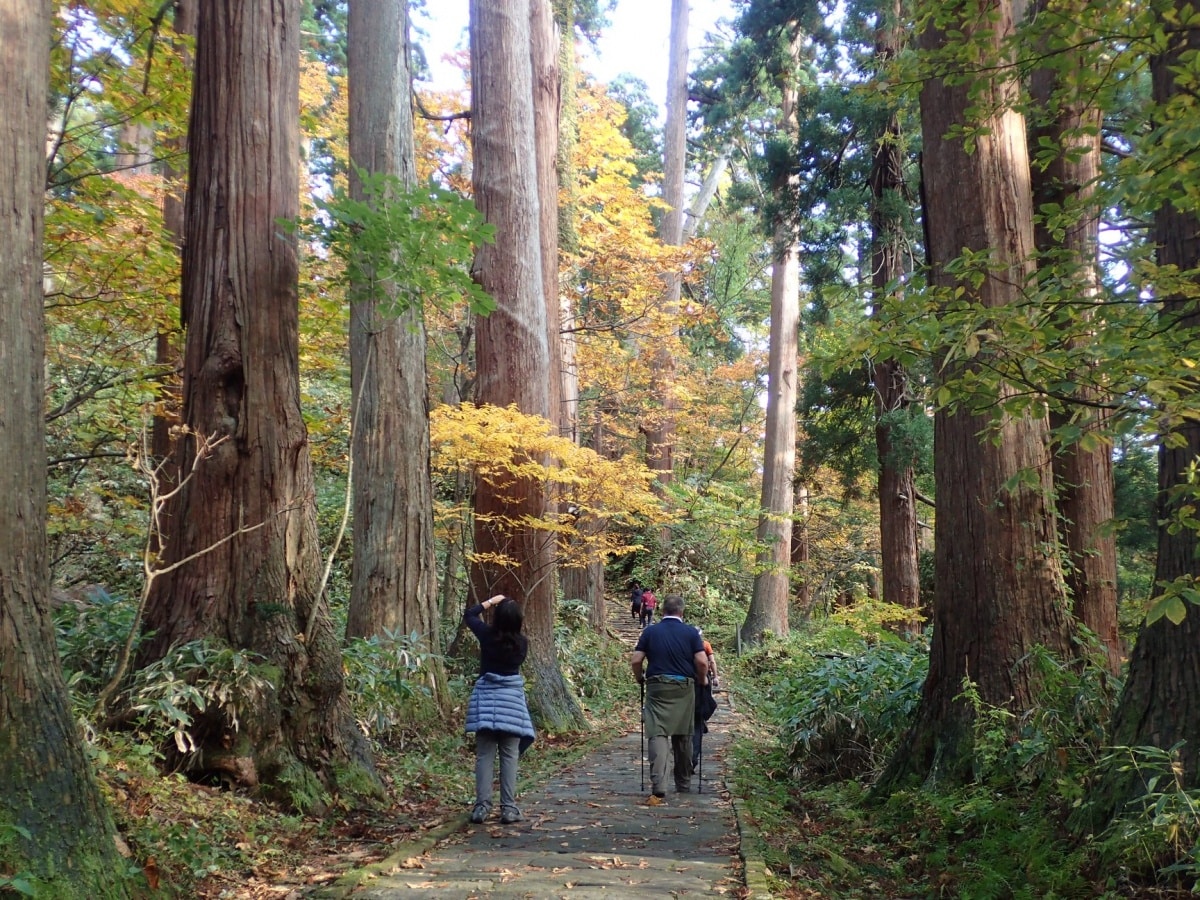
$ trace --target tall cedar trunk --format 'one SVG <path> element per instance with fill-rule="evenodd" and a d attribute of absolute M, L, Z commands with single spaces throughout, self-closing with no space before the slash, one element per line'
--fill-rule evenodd
<path fill-rule="evenodd" d="M 799 248 L 789 204 L 784 203 L 776 214 L 773 241 L 767 401 L 761 503 L 757 534 L 759 544 L 752 598 L 741 632 L 744 642 L 759 643 L 768 632 L 781 637 L 787 635 L 792 544 L 796 442 L 797 431 L 795 409 L 798 392 L 798 348 L 800 269 Z M 780 24 L 791 34 L 780 85 L 779 133 L 790 141 L 798 130 L 796 106 L 799 93 L 791 78 L 799 60 L 802 32 L 796 20 Z M 787 198 L 795 178 L 789 171 L 775 175 L 773 192 L 777 198 Z"/>
<path fill-rule="evenodd" d="M 1177 626 L 1165 617 L 1142 627 L 1130 659 L 1129 670 L 1113 723 L 1111 743 L 1117 746 L 1152 746 L 1167 750 L 1181 742 L 1182 784 L 1192 790 L 1200 783 L 1200 609 L 1188 603 L 1185 618 Z M 1188 482 L 1188 470 L 1200 456 L 1200 424 L 1192 420 L 1175 426 L 1160 444 L 1157 509 L 1159 525 L 1155 584 L 1200 578 L 1200 539 L 1193 528 L 1185 526 L 1172 533 L 1171 521 L 1192 494 L 1171 495 Z M 1166 202 L 1155 216 L 1155 232 L 1158 264 L 1193 273 L 1200 265 L 1200 217 Z M 1175 31 L 1169 51 L 1151 61 L 1152 86 L 1155 104 L 1166 104 L 1178 90 L 1173 70 L 1180 65 L 1180 55 L 1200 51 L 1200 29 L 1193 27 Z M 1092 825 L 1102 826 L 1108 818 L 1124 809 L 1126 802 L 1146 792 L 1146 786 L 1133 771 L 1122 772 L 1114 765 L 1098 786 L 1090 813 L 1095 816 Z M 1174 295 L 1163 299 L 1161 313 L 1166 328 L 1200 332 L 1200 317 L 1196 300 Z M 1190 3 L 1177 0 L 1173 15 L 1182 16 Z"/>
<path fill-rule="evenodd" d="M 686 121 L 688 46 L 687 40 L 689 0 L 671 0 L 671 18 L 665 124 L 663 135 L 664 160 L 662 194 L 666 207 L 658 230 L 660 240 L 667 245 L 679 246 L 682 242 L 684 215 L 684 182 L 686 162 Z M 653 348 L 651 364 L 657 408 L 646 417 L 641 427 L 647 442 L 646 452 L 648 465 L 662 485 L 672 481 L 675 419 L 678 409 L 674 393 L 674 359 L 667 346 Z M 681 297 L 682 275 L 677 271 L 664 274 L 663 312 L 668 321 L 675 318 Z"/>
<path fill-rule="evenodd" d="M 983 701 L 1021 714 L 1034 704 L 1038 688 L 1037 674 L 1025 658 L 1036 644 L 1065 657 L 1070 653 L 1070 631 L 1053 515 L 1047 429 L 1043 419 L 1006 415 L 997 424 L 963 411 L 939 410 L 935 415 L 935 460 L 938 513 L 936 521 L 934 627 L 929 670 L 916 720 L 881 782 L 883 790 L 910 774 L 922 779 L 932 775 L 953 783 L 971 776 L 973 709 L 959 697 L 965 679 L 973 680 Z M 1012 108 L 1016 90 L 1003 77 L 980 74 L 975 85 L 929 78 L 920 94 L 927 205 L 925 216 L 934 285 L 960 289 L 987 308 L 1019 302 L 1032 271 L 1032 210 L 1024 120 Z M 993 61 L 1002 63 L 1002 44 L 1013 32 L 1012 10 L 1008 0 L 996 0 L 988 5 L 988 33 L 983 32 L 985 18 L 954 21 L 970 41 L 990 42 Z M 945 268 L 965 250 L 990 253 L 994 265 L 979 287 L 955 280 Z M 935 52 L 945 44 L 947 35 L 931 24 L 921 38 L 922 49 Z M 952 129 L 974 125 L 974 151 L 968 153 Z M 1021 473 L 1033 473 L 1037 483 L 1006 486 Z M 952 376 L 961 372 L 962 361 L 944 360 L 944 368 Z M 969 120 L 971 108 L 988 111 L 980 123 Z M 1012 389 L 1001 385 L 998 399 L 1001 403 Z M 998 346 L 983 347 L 982 354 L 1003 352 Z"/>
<path fill-rule="evenodd" d="M 574 257 L 578 249 L 578 235 L 576 227 L 578 180 L 575 161 L 578 133 L 577 71 L 575 48 L 575 0 L 558 0 L 555 5 L 559 32 L 560 101 L 557 158 L 558 192 L 558 245 L 561 251 L 559 265 L 563 256 Z M 581 440 L 579 417 L 579 380 L 575 334 L 576 310 L 572 291 L 564 290 L 560 292 L 560 337 L 563 404 L 558 422 L 560 433 L 578 444 Z M 578 273 L 574 271 L 559 272 L 560 284 L 574 284 Z M 604 568 L 600 565 L 601 581 Z"/>
<path fill-rule="evenodd" d="M 352 431 L 353 555 L 350 602 L 346 629 L 348 637 L 391 634 L 414 635 L 430 656 L 434 692 L 444 700 L 444 678 L 439 664 L 440 646 L 426 370 L 426 339 L 421 308 L 415 307 L 398 315 L 392 308 L 402 285 L 362 283 L 351 285 L 350 355 L 352 376 Z M 357 200 L 365 199 L 358 171 L 395 176 L 406 188 L 415 185 L 415 170 L 407 0 L 357 0 L 348 7 L 348 69 L 350 100 L 351 193 Z"/>
<path fill-rule="evenodd" d="M 919 551 L 914 468 L 912 456 L 903 454 L 894 438 L 897 418 L 906 416 L 912 406 L 905 367 L 893 360 L 884 360 L 872 367 L 876 421 L 875 434 L 879 473 L 878 490 L 883 601 L 913 611 L 903 624 L 903 630 L 911 634 L 920 631 Z M 908 271 L 903 257 L 905 242 L 903 223 L 893 210 L 905 209 L 904 161 L 898 115 L 891 113 L 876 148 L 870 180 L 873 202 L 871 214 L 872 245 L 871 258 L 872 284 L 877 316 L 885 293 Z M 875 52 L 881 69 L 901 51 L 904 42 L 899 1 L 893 0 L 887 19 L 882 24 Z"/>
<path fill-rule="evenodd" d="M 799 264 L 798 246 L 790 224 L 780 223 L 775 230 L 772 272 L 768 387 L 761 506 L 757 537 L 760 547 L 751 603 L 741 630 L 743 642 L 758 643 L 768 633 L 781 637 L 787 635 L 793 524 L 795 455 L 797 434 L 795 408 L 798 388 Z"/>
<path fill-rule="evenodd" d="M 472 0 L 470 4 L 473 170 L 475 201 L 486 221 L 496 226 L 496 243 L 481 246 L 475 258 L 474 276 L 497 303 L 497 310 L 479 321 L 477 339 L 477 399 L 481 404 L 514 405 L 522 412 L 549 418 L 550 376 L 534 135 L 529 5 Z M 555 611 L 553 540 L 522 522 L 543 517 L 547 501 L 542 483 L 531 479 L 502 488 L 483 479 L 477 485 L 475 501 L 475 551 L 486 559 L 471 566 L 472 598 L 478 602 L 495 593 L 510 593 L 522 601 L 531 653 L 525 671 L 531 678 L 531 705 L 545 727 L 561 731 L 581 724 L 581 712 L 559 669 L 553 637 Z M 487 563 L 487 554 L 501 554 L 517 562 L 513 567 Z"/>
<path fill-rule="evenodd" d="M 1046 167 L 1034 166 L 1031 171 L 1035 208 L 1048 204 L 1073 214 L 1072 221 L 1059 237 L 1039 218 L 1035 228 L 1035 242 L 1050 278 L 1064 278 L 1049 262 L 1054 259 L 1073 268 L 1074 291 L 1068 302 L 1076 309 L 1099 302 L 1098 263 L 1100 211 L 1094 199 L 1095 185 L 1100 173 L 1101 111 L 1077 85 L 1077 76 L 1064 79 L 1062 65 L 1069 60 L 1080 70 L 1088 63 L 1082 50 L 1071 50 L 1053 67 L 1034 71 L 1030 84 L 1034 111 L 1055 111 L 1053 118 L 1031 127 L 1029 138 L 1031 152 L 1048 144 L 1058 150 Z M 1111 526 L 1114 513 L 1114 478 L 1111 445 L 1105 440 L 1090 448 L 1074 443 L 1059 447 L 1053 459 L 1060 533 L 1070 564 L 1065 572 L 1075 618 L 1099 637 L 1108 669 L 1116 675 L 1122 663 L 1118 630 L 1116 535 Z M 1051 425 L 1056 428 L 1074 421 L 1086 431 L 1103 431 L 1109 414 L 1097 403 L 1104 399 L 1097 390 L 1084 386 L 1076 391 L 1079 404 L 1073 412 L 1052 412 Z M 1037 0 L 1032 9 L 1042 22 L 1076 20 L 1086 0 L 1055 4 L 1054 18 L 1045 15 L 1049 0 Z M 1086 386 L 1086 372 L 1077 380 Z"/>
<path fill-rule="evenodd" d="M 564 397 L 563 358 L 561 339 L 558 260 L 558 166 L 557 153 L 559 144 L 561 79 L 559 67 L 559 42 L 550 0 L 529 0 L 530 18 L 530 38 L 535 154 L 537 178 L 541 269 L 548 358 L 548 416 L 557 433 L 561 434 Z M 547 514 L 557 518 L 560 502 L 557 493 L 547 495 Z M 556 581 L 550 588 L 557 598 L 563 572 L 554 567 Z"/>
<path fill-rule="evenodd" d="M 155 359 L 156 368 L 160 373 L 158 384 L 159 399 L 152 425 L 151 440 L 151 454 L 159 465 L 159 482 L 163 492 L 170 492 L 178 483 L 178 458 L 170 430 L 181 420 L 181 397 L 179 387 L 179 373 L 182 362 L 179 344 L 181 336 L 178 329 L 161 329 L 156 336 Z M 164 227 L 180 255 L 184 246 L 186 171 L 182 168 L 186 137 L 173 138 L 166 146 L 161 171 L 163 183 L 162 211 Z M 173 28 L 176 35 L 191 37 L 195 34 L 196 0 L 175 0 Z M 160 534 L 150 534 L 151 550 L 156 553 L 160 551 Z M 190 52 L 181 49 L 190 65 Z"/>
<path fill-rule="evenodd" d="M 559 68 L 559 39 L 549 0 L 529 0 L 535 149 L 539 210 L 539 232 L 541 239 L 541 259 L 549 365 L 549 419 L 562 435 L 564 392 L 561 335 L 561 309 L 559 297 L 558 246 L 559 219 L 558 200 L 558 154 L 560 127 L 561 74 Z"/>
<path fill-rule="evenodd" d="M 233 6 L 224 2 L 201 3 L 197 22 L 196 69 L 189 134 L 190 159 L 182 295 L 185 328 L 184 419 L 192 434 L 224 440 L 209 457 L 199 461 L 178 499 L 165 540 L 168 565 L 199 555 L 156 581 L 147 609 L 143 662 L 160 658 L 174 645 L 202 638 L 253 653 L 274 691 L 244 698 L 237 727 L 217 709 L 198 717 L 194 733 L 200 748 L 194 768 L 224 771 L 241 783 L 295 781 L 297 762 L 332 781 L 334 771 L 370 765 L 367 747 L 349 714 L 343 689 L 340 647 L 317 589 L 319 568 L 313 483 L 306 433 L 299 403 L 297 253 L 295 237 L 278 223 L 295 219 L 298 212 L 298 114 L 299 8 L 296 0 L 254 0 Z M 184 448 L 184 472 L 196 463 L 196 437 Z"/>
<path fill-rule="evenodd" d="M 807 527 L 809 514 L 809 491 L 807 485 L 801 482 L 796 482 L 793 487 L 794 496 L 793 507 L 793 524 L 790 561 L 792 569 L 798 575 L 795 585 L 795 604 L 801 618 L 807 619 L 811 613 L 813 602 L 811 587 L 811 574 L 809 570 L 810 550 L 809 532 Z"/>
<path fill-rule="evenodd" d="M 39 0 L 0 0 L 0 84 L 0 210 L 0 379 L 5 386 L 0 395 L 0 491 L 5 500 L 0 507 L 0 670 L 0 823 L 25 830 L 5 833 L 0 843 L 0 871 L 28 871 L 48 881 L 45 896 L 129 896 L 118 874 L 124 867 L 117 854 L 113 826 L 93 778 L 70 708 L 55 644 L 51 617 L 46 535 L 46 462 L 44 416 L 44 337 L 41 257 L 45 179 L 45 139 L 49 63 L 50 5 Z"/>
<path fill-rule="evenodd" d="M 558 193 L 558 245 L 561 250 L 559 265 L 564 257 L 573 258 L 578 248 L 578 236 L 575 224 L 578 178 L 574 161 L 578 141 L 577 78 L 575 47 L 575 0 L 559 0 L 554 5 L 559 34 L 560 94 L 557 158 Z M 580 393 L 575 328 L 577 323 L 574 291 L 562 290 L 559 294 L 562 398 L 558 420 L 559 433 L 578 444 L 582 438 L 579 420 Z M 563 597 L 578 597 L 588 606 L 590 624 L 601 635 L 606 626 L 605 568 L 603 560 L 597 560 L 579 568 L 570 568 L 559 571 Z M 560 284 L 574 284 L 578 275 L 577 271 L 564 270 L 559 273 Z"/>

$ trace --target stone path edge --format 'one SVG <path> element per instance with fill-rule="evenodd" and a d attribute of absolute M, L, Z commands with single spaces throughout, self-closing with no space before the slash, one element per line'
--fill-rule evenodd
<path fill-rule="evenodd" d="M 469 812 L 463 812 L 424 833 L 420 837 L 400 843 L 393 852 L 378 862 L 357 868 L 340 876 L 336 881 L 306 894 L 315 900 L 343 900 L 369 879 L 392 870 L 408 859 L 426 852 L 451 835 L 465 828 L 469 822 Z"/>
<path fill-rule="evenodd" d="M 344 900 L 369 879 L 392 870 L 408 859 L 426 852 L 451 835 L 465 828 L 469 822 L 469 813 L 464 812 L 451 818 L 417 838 L 398 844 L 395 850 L 382 860 L 347 872 L 332 883 L 316 889 L 306 895 L 316 900 Z M 739 854 L 742 861 L 747 900 L 770 900 L 771 896 L 766 866 L 761 851 L 761 838 L 751 820 L 742 798 L 735 795 L 725 780 L 724 787 L 728 791 L 738 830 Z"/>
<path fill-rule="evenodd" d="M 739 844 L 739 854 L 743 863 L 743 878 L 747 891 L 746 895 L 747 900 L 768 900 L 772 896 L 770 891 L 766 865 L 761 852 L 761 837 L 753 824 L 743 799 L 735 795 L 726 781 L 726 788 L 730 795 L 730 802 L 734 812 L 738 830 Z"/>

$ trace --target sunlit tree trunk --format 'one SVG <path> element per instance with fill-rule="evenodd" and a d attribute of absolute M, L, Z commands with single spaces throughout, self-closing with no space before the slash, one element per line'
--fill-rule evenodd
<path fill-rule="evenodd" d="M 558 245 L 561 252 L 557 265 L 562 266 L 562 255 L 574 256 L 578 248 L 578 236 L 576 228 L 578 174 L 574 163 L 578 138 L 577 67 L 575 41 L 575 0 L 557 0 L 555 6 L 559 32 L 559 59 L 561 100 L 559 108 L 558 151 Z M 580 390 L 575 333 L 576 311 L 571 290 L 560 290 L 560 334 L 563 398 L 559 420 L 559 433 L 578 443 L 582 440 L 579 419 Z M 574 271 L 559 271 L 559 283 L 565 285 L 574 284 L 578 273 Z"/>
<path fill-rule="evenodd" d="M 125 865 L 116 852 L 114 828 L 91 772 L 70 707 L 58 657 L 51 618 L 46 529 L 46 478 L 42 245 L 49 60 L 50 5 L 39 0 L 0 0 L 0 85 L 0 270 L 0 424 L 0 497 L 0 650 L 0 825 L 21 828 L 0 832 L 0 871 L 27 871 L 47 880 L 44 897 L 129 897 L 120 875 Z"/>
<path fill-rule="evenodd" d="M 1101 113 L 1084 88 L 1078 87 L 1078 75 L 1087 64 L 1087 50 L 1066 50 L 1055 61 L 1055 66 L 1034 71 L 1030 84 L 1034 114 L 1043 117 L 1030 128 L 1030 149 L 1054 146 L 1058 151 L 1046 166 L 1032 167 L 1035 208 L 1050 204 L 1073 219 L 1060 234 L 1039 219 L 1034 236 L 1049 277 L 1073 287 L 1070 306 L 1083 311 L 1087 303 L 1099 303 L 1099 211 L 1094 196 L 1100 172 Z M 1075 618 L 1098 636 L 1108 669 L 1115 674 L 1122 666 L 1117 611 L 1117 567 L 1112 450 L 1107 439 L 1090 446 L 1076 442 L 1058 447 L 1053 459 L 1061 535 L 1069 560 L 1066 577 Z M 1081 372 L 1076 395 L 1081 403 L 1073 410 L 1051 413 L 1051 425 L 1056 428 L 1075 422 L 1086 432 L 1103 430 L 1108 417 L 1099 390 L 1086 386 L 1087 372 Z M 1085 7 L 1080 0 L 1057 3 L 1039 0 L 1033 4 L 1037 27 L 1074 29 L 1073 23 Z M 1067 64 L 1073 64 L 1076 73 L 1064 78 Z M 1072 268 L 1068 276 L 1061 273 L 1064 265 Z"/>
<path fill-rule="evenodd" d="M 919 551 L 914 462 L 896 439 L 898 417 L 907 418 L 911 405 L 907 374 L 903 366 L 894 360 L 884 360 L 873 365 L 873 378 L 876 423 L 875 434 L 879 473 L 878 492 L 883 600 L 913 611 L 901 628 L 910 634 L 919 631 Z M 903 152 L 897 113 L 892 113 L 877 145 L 870 180 L 872 195 L 871 228 L 872 232 L 871 277 L 874 297 L 877 316 L 884 296 L 908 270 L 904 256 L 905 239 L 903 223 L 894 211 L 906 208 Z M 894 0 L 880 29 L 875 56 L 882 67 L 900 52 L 904 42 L 899 1 Z"/>
<path fill-rule="evenodd" d="M 562 433 L 564 394 L 563 369 L 563 352 L 561 340 L 558 257 L 559 253 L 558 153 L 560 137 L 561 82 L 559 40 L 549 0 L 529 0 L 533 102 L 542 275 L 549 364 L 549 418 Z"/>
<path fill-rule="evenodd" d="M 1178 625 L 1165 616 L 1140 629 L 1112 728 L 1111 743 L 1118 746 L 1153 746 L 1167 751 L 1179 743 L 1180 771 L 1176 774 L 1182 787 L 1194 790 L 1200 783 L 1200 607 L 1187 603 L 1185 616 Z M 1192 524 L 1179 528 L 1173 520 L 1194 501 L 1194 483 L 1189 486 L 1189 472 L 1200 457 L 1200 422 L 1182 417 L 1162 437 L 1159 453 L 1157 516 L 1159 523 L 1155 583 L 1195 588 L 1200 572 L 1200 537 Z M 1167 200 L 1155 215 L 1156 263 L 1190 273 L 1192 283 L 1200 283 L 1200 219 L 1192 203 L 1184 210 Z M 1172 35 L 1168 50 L 1151 61 L 1153 100 L 1163 108 L 1179 93 L 1189 90 L 1190 80 L 1181 85 L 1176 73 L 1184 64 L 1180 58 L 1200 53 L 1200 29 L 1194 26 L 1167 31 Z M 1096 789 L 1092 809 L 1096 826 L 1122 810 L 1129 800 L 1146 792 L 1145 776 L 1114 765 Z M 1165 329 L 1185 330 L 1200 342 L 1200 316 L 1194 294 L 1163 297 L 1160 315 Z M 1169 10 L 1172 22 L 1185 21 L 1190 2 L 1177 0 Z M 1168 123 L 1165 132 L 1191 125 L 1172 120 L 1169 112 L 1159 114 Z M 1200 384 L 1192 382 L 1193 393 L 1200 395 Z"/>
<path fill-rule="evenodd" d="M 578 236 L 575 226 L 577 181 L 574 160 L 578 138 L 578 120 L 576 80 L 578 76 L 575 55 L 575 0 L 557 0 L 555 7 L 559 33 L 559 59 L 561 100 L 559 108 L 558 147 L 558 207 L 559 283 L 567 286 L 575 283 L 579 272 L 561 268 L 563 257 L 573 258 L 578 248 Z M 579 419 L 580 389 L 575 332 L 577 323 L 574 291 L 559 290 L 562 400 L 557 421 L 559 433 L 578 444 L 582 438 Z M 598 633 L 603 633 L 606 623 L 605 575 L 603 561 L 596 561 L 582 567 L 560 569 L 560 576 L 563 598 L 580 598 L 589 608 L 589 622 Z M 588 523 L 577 523 L 586 528 Z"/>
<path fill-rule="evenodd" d="M 175 644 L 201 639 L 253 653 L 272 690 L 244 698 L 237 727 L 221 711 L 211 708 L 195 720 L 196 769 L 222 771 L 240 783 L 295 781 L 297 767 L 309 768 L 333 785 L 336 775 L 370 767 L 368 750 L 350 715 L 343 687 L 340 646 L 317 585 L 320 577 L 313 480 L 299 393 L 298 264 L 296 237 L 281 223 L 297 219 L 299 189 L 299 4 L 294 0 L 248 0 L 235 8 L 219 1 L 198 8 L 195 81 L 189 135 L 189 177 L 182 296 L 186 336 L 183 393 L 184 422 L 193 434 L 223 440 L 182 489 L 166 539 L 165 563 L 181 565 L 156 581 L 147 612 L 143 662 L 160 658 Z M 198 442 L 189 439 L 182 470 L 191 470 Z"/>
<path fill-rule="evenodd" d="M 799 252 L 790 225 L 781 223 L 775 231 L 775 256 L 772 270 L 769 366 L 763 477 L 757 538 L 760 543 L 752 599 L 742 630 L 742 639 L 749 643 L 759 642 L 767 632 L 780 637 L 787 635 L 793 524 L 796 435 L 795 409 L 798 388 Z"/>
<path fill-rule="evenodd" d="M 351 456 L 353 504 L 353 562 L 347 636 L 367 636 L 385 634 L 417 635 L 419 646 L 430 654 L 432 681 L 438 696 L 444 691 L 440 657 L 426 372 L 426 341 L 422 311 L 418 306 L 398 314 L 393 307 L 402 286 L 371 281 L 351 285 L 350 351 L 352 380 Z M 359 173 L 392 175 L 408 188 L 415 182 L 408 11 L 408 0 L 357 0 L 349 5 L 348 30 L 351 190 L 355 199 L 365 199 Z"/>
<path fill-rule="evenodd" d="M 761 504 L 757 533 L 759 545 L 752 599 L 742 630 L 743 641 L 756 644 L 768 633 L 781 637 L 787 635 L 794 503 L 794 482 L 797 426 L 795 410 L 798 391 L 798 349 L 800 273 L 799 246 L 789 198 L 796 179 L 787 162 L 787 170 L 773 174 L 773 194 L 783 201 L 777 214 L 772 241 L 771 309 L 770 313 L 768 379 Z M 790 38 L 778 86 L 780 98 L 777 132 L 779 137 L 791 141 L 798 132 L 797 109 L 798 92 L 792 76 L 798 63 L 803 33 L 797 20 L 781 23 Z"/>
<path fill-rule="evenodd" d="M 811 587 L 811 574 L 809 570 L 810 546 L 808 525 L 809 515 L 809 489 L 806 483 L 797 481 L 793 486 L 794 499 L 793 504 L 793 524 L 790 560 L 793 572 L 797 573 L 794 591 L 796 608 L 801 617 L 808 618 L 811 613 L 814 600 Z"/>
<path fill-rule="evenodd" d="M 550 373 L 535 144 L 529 5 L 473 0 L 470 5 L 472 96 L 473 179 L 476 203 L 487 222 L 496 226 L 496 242 L 480 247 L 473 266 L 476 279 L 497 302 L 497 309 L 479 322 L 477 340 L 477 399 L 481 404 L 514 405 L 524 413 L 550 418 Z M 471 591 L 477 601 L 496 593 L 511 593 L 523 603 L 531 651 L 525 674 L 531 679 L 531 703 L 545 727 L 560 730 L 580 724 L 582 714 L 562 675 L 553 640 L 555 610 L 553 538 L 522 523 L 544 516 L 547 499 L 541 482 L 532 480 L 504 489 L 481 480 L 475 495 L 475 552 L 483 558 L 472 566 Z M 515 561 L 511 567 L 487 561 L 495 553 Z"/>
<path fill-rule="evenodd" d="M 664 158 L 662 196 L 667 208 L 663 213 L 658 232 L 663 243 L 676 246 L 682 243 L 684 216 L 684 181 L 686 166 L 686 125 L 689 0 L 672 0 L 665 125 L 663 135 Z M 675 418 L 679 407 L 674 395 L 675 360 L 667 347 L 650 348 L 656 408 L 645 417 L 641 427 L 647 442 L 646 452 L 648 464 L 662 485 L 672 481 Z M 682 274 L 674 270 L 664 274 L 663 314 L 673 320 L 678 310 L 682 284 Z"/>
<path fill-rule="evenodd" d="M 1027 653 L 1037 644 L 1065 657 L 1071 654 L 1069 622 L 1053 512 L 1047 428 L 1043 419 L 1007 414 L 997 423 L 967 411 L 942 408 L 935 413 L 936 524 L 934 625 L 929 667 L 916 720 L 880 784 L 884 790 L 911 775 L 921 780 L 933 774 L 952 783 L 971 776 L 973 706 L 960 698 L 965 678 L 975 683 L 981 701 L 1022 714 L 1034 704 L 1040 681 Z M 992 0 L 986 18 L 951 17 L 942 27 L 962 30 L 966 39 L 989 49 L 994 66 L 970 82 L 930 77 L 920 94 L 928 249 L 933 267 L 930 281 L 939 288 L 959 289 L 987 308 L 1023 302 L 1022 290 L 1032 274 L 1033 225 L 1025 124 L 1014 108 L 1015 89 L 1003 72 L 1003 45 L 1014 29 L 1009 0 Z M 945 268 L 965 251 L 991 253 L 991 268 L 978 286 L 958 280 Z M 920 39 L 922 50 L 936 52 L 949 38 L 932 22 Z M 951 377 L 976 360 L 945 359 L 940 366 Z M 954 130 L 972 125 L 974 145 L 970 153 Z M 1002 346 L 982 346 L 980 355 L 1003 353 Z M 1012 389 L 1000 384 L 996 400 L 1002 403 Z M 1035 484 L 1018 479 L 1021 473 L 1034 473 Z"/>

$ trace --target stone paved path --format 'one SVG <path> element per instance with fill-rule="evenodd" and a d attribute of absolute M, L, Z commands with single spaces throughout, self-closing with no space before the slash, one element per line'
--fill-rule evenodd
<path fill-rule="evenodd" d="M 500 826 L 497 813 L 481 826 L 469 825 L 421 856 L 394 860 L 394 867 L 352 892 L 351 897 L 390 900 L 401 898 L 571 898 L 577 900 L 590 898 L 734 896 L 742 883 L 735 865 L 739 849 L 738 830 L 723 780 L 730 728 L 737 719 L 723 696 L 704 743 L 703 778 L 693 777 L 691 793 L 669 792 L 662 806 L 648 807 L 649 775 L 647 762 L 645 789 L 641 783 L 640 735 L 636 732 L 612 740 L 542 786 L 521 783 L 518 800 L 525 820 L 513 826 Z"/>
<path fill-rule="evenodd" d="M 738 831 L 721 779 L 730 713 L 725 707 L 715 716 L 705 742 L 704 781 L 694 778 L 691 794 L 669 793 L 663 805 L 650 808 L 640 787 L 637 732 L 611 741 L 539 789 L 525 786 L 519 800 L 526 819 L 517 825 L 501 826 L 497 817 L 451 837 L 423 856 L 397 861 L 394 869 L 355 891 L 352 897 L 385 900 L 400 898 L 602 898 L 646 896 L 673 897 L 734 895 L 741 882 L 733 867 L 738 851 Z"/>

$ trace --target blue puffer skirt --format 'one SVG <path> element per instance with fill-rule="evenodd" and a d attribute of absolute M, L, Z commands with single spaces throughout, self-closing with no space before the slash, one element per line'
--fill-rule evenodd
<path fill-rule="evenodd" d="M 536 736 L 524 693 L 524 679 L 522 675 L 499 675 L 486 672 L 477 679 L 468 703 L 465 731 L 471 733 L 485 730 L 518 735 L 521 739 L 519 749 L 522 754 L 533 742 Z"/>

